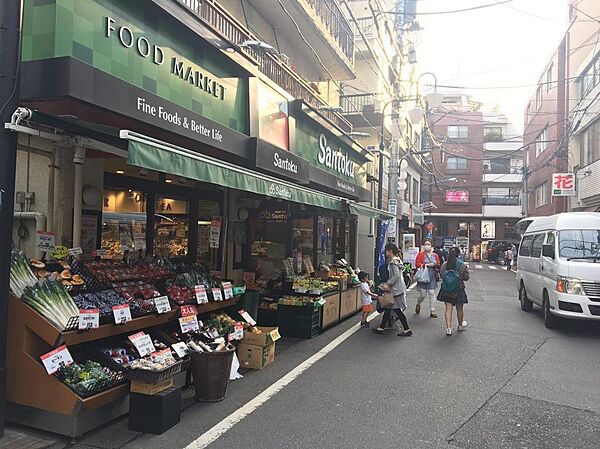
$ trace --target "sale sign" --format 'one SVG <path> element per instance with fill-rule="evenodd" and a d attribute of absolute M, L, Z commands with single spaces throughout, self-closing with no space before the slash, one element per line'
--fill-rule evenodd
<path fill-rule="evenodd" d="M 182 305 L 180 308 L 180 315 L 181 317 L 194 316 L 198 314 L 197 308 L 193 305 Z"/>
<path fill-rule="evenodd" d="M 575 173 L 554 173 L 552 176 L 552 196 L 573 196 L 576 194 L 575 187 Z"/>

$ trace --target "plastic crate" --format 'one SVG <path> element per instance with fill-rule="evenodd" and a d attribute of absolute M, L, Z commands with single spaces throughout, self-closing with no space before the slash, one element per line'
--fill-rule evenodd
<path fill-rule="evenodd" d="M 281 325 L 280 323 L 279 331 L 282 336 L 287 337 L 295 338 L 310 339 L 316 337 L 320 332 L 320 325 L 312 326 L 308 327 L 300 326 L 295 326 Z"/>
<path fill-rule="evenodd" d="M 321 312 L 321 308 L 314 309 L 311 307 L 304 307 L 280 305 L 278 307 L 277 321 L 279 326 L 286 325 L 310 327 L 311 326 L 320 324 Z"/>

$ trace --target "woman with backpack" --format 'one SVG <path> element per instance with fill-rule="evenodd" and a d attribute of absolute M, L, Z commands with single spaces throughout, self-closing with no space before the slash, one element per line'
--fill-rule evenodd
<path fill-rule="evenodd" d="M 459 255 L 458 247 L 450 250 L 448 261 L 443 264 L 440 270 L 441 281 L 441 287 L 437 299 L 445 304 L 446 336 L 452 336 L 452 317 L 453 307 L 456 307 L 458 323 L 458 332 L 463 331 L 467 324 L 464 320 L 464 304 L 468 303 L 464 282 L 469 279 L 469 273 L 467 265 L 458 259 Z"/>
<path fill-rule="evenodd" d="M 392 310 L 396 315 L 404 329 L 396 335 L 403 337 L 411 336 L 412 332 L 409 327 L 405 314 L 402 312 L 407 308 L 406 299 L 406 288 L 402 273 L 403 267 L 403 263 L 399 256 L 399 249 L 394 243 L 388 243 L 385 247 L 386 258 L 388 262 L 387 266 L 389 277 L 384 286 L 384 291 L 388 292 L 393 296 L 394 301 L 391 307 L 384 309 L 382 321 L 379 327 L 373 330 L 377 333 L 383 334 L 386 328 L 391 327 L 392 323 Z"/>

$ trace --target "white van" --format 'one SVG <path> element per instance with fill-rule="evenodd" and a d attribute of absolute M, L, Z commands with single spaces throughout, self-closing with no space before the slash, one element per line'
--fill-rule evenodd
<path fill-rule="evenodd" d="M 542 307 L 545 325 L 549 328 L 557 327 L 561 318 L 600 320 L 600 213 L 575 212 L 535 218 L 531 221 L 522 238 L 517 261 L 517 283 L 522 311 L 531 311 L 534 303 Z"/>

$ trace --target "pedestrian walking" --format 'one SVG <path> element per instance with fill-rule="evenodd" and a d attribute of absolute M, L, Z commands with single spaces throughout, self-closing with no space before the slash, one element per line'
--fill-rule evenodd
<path fill-rule="evenodd" d="M 514 253 L 511 247 L 509 247 L 505 253 L 505 263 L 508 271 L 512 270 L 513 261 L 514 257 Z"/>
<path fill-rule="evenodd" d="M 437 254 L 433 252 L 432 248 L 431 241 L 426 239 L 423 243 L 423 250 L 418 253 L 415 262 L 418 271 L 416 276 L 417 286 L 419 293 L 418 302 L 415 309 L 415 314 L 419 314 L 421 310 L 421 305 L 427 297 L 430 310 L 430 318 L 437 318 L 437 314 L 435 304 L 435 294 L 438 284 L 438 270 L 440 266 L 440 261 Z"/>
<path fill-rule="evenodd" d="M 464 319 L 464 306 L 468 301 L 464 282 L 469 279 L 469 273 L 467 265 L 458 259 L 459 256 L 458 251 L 453 248 L 450 252 L 448 261 L 443 264 L 440 270 L 441 280 L 441 287 L 437 299 L 445 304 L 445 313 L 446 335 L 451 337 L 452 333 L 452 319 L 453 307 L 456 307 L 458 323 L 458 332 L 463 331 L 468 323 Z"/>
<path fill-rule="evenodd" d="M 372 311 L 372 306 L 373 298 L 377 299 L 379 296 L 371 291 L 371 287 L 369 281 L 369 275 L 367 272 L 361 271 L 358 276 L 360 282 L 360 286 L 362 306 L 362 314 L 361 327 L 369 327 L 369 324 L 367 320 L 368 316 Z"/>
<path fill-rule="evenodd" d="M 438 256 L 439 262 L 441 264 L 446 261 L 443 250 L 441 246 L 441 245 L 436 246 L 436 247 L 434 251 L 437 256 Z"/>
<path fill-rule="evenodd" d="M 399 249 L 394 243 L 388 243 L 385 247 L 385 252 L 389 277 L 387 283 L 382 284 L 382 288 L 393 296 L 394 300 L 393 304 L 388 308 L 384 309 L 381 323 L 379 327 L 373 330 L 377 333 L 383 334 L 386 328 L 392 326 L 392 311 L 396 315 L 398 319 L 402 324 L 403 330 L 396 335 L 406 337 L 412 335 L 407 319 L 403 311 L 407 308 L 406 297 L 406 288 L 402 273 L 403 265 L 402 261 L 399 256 Z"/>

